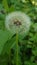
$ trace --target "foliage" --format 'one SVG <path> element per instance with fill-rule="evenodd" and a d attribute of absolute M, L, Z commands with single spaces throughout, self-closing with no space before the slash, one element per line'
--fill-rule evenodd
<path fill-rule="evenodd" d="M 33 0 L 0 0 L 0 65 L 37 65 L 37 5 L 34 4 L 37 2 L 37 0 L 34 0 L 35 3 L 33 3 Z M 28 15 L 29 15 L 30 18 L 31 18 L 31 22 L 32 22 L 30 30 L 26 36 L 26 37 L 21 37 L 19 36 L 19 38 L 18 38 L 18 34 L 16 38 L 16 34 L 11 34 L 10 31 L 7 30 L 5 27 L 5 18 L 7 14 L 14 11 L 22 11 Z M 16 42 L 18 43 L 18 46 L 17 45 Z M 19 55 L 17 56 L 17 54 Z M 17 51 L 16 51 L 17 48 Z M 16 40 L 16 39 L 18 39 Z M 23 35 L 24 36 L 24 35 Z M 18 40 L 18 41 L 17 40 Z"/>

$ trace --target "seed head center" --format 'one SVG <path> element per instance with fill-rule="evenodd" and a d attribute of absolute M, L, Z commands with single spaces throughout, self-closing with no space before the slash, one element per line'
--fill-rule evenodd
<path fill-rule="evenodd" d="M 16 26 L 20 26 L 21 24 L 22 23 L 18 20 L 15 20 L 14 23 Z"/>

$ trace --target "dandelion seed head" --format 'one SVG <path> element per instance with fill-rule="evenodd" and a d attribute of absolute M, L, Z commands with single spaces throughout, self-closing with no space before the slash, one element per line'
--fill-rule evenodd
<path fill-rule="evenodd" d="M 13 12 L 7 15 L 5 21 L 5 26 L 11 33 L 13 32 L 17 33 L 15 32 L 18 31 L 18 33 L 22 34 L 21 33 L 23 34 L 24 32 L 24 34 L 28 32 L 30 28 L 31 22 L 29 17 L 24 13 L 19 11 L 14 11 L 16 12 Z"/>

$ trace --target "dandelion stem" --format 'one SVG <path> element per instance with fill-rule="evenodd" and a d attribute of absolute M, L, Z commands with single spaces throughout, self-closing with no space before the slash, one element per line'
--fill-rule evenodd
<path fill-rule="evenodd" d="M 18 32 L 16 35 L 16 65 L 18 65 Z"/>

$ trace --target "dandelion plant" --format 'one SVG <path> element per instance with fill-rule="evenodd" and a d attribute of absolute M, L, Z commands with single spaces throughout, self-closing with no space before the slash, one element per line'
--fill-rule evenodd
<path fill-rule="evenodd" d="M 31 22 L 29 16 L 24 13 L 20 11 L 15 11 L 13 12 L 8 14 L 5 19 L 5 25 L 6 29 L 10 31 L 10 33 L 14 34 L 12 33 L 16 34 L 16 40 L 15 38 L 16 42 L 16 45 L 15 43 L 16 47 L 15 57 L 15 61 L 16 65 L 20 65 L 19 64 L 18 60 L 19 62 L 18 57 L 19 57 L 18 50 L 18 46 L 19 34 L 21 36 L 23 33 L 25 37 L 27 33 L 28 34 L 30 28 Z"/>

